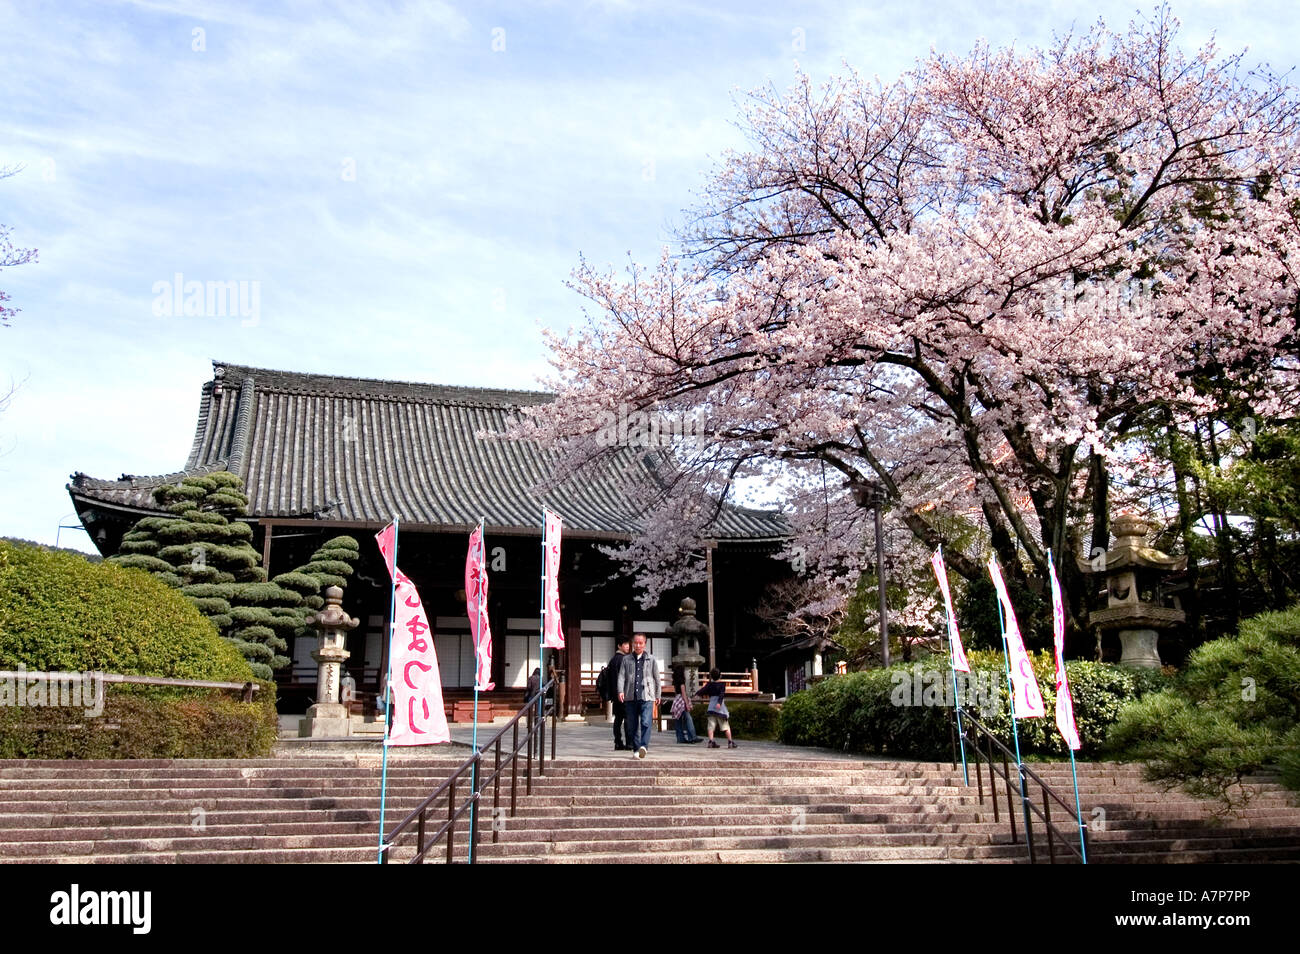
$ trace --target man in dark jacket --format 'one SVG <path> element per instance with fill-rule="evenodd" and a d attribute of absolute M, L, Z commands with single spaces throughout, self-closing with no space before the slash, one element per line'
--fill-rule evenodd
<path fill-rule="evenodd" d="M 631 736 L 626 720 L 626 704 L 619 700 L 617 685 L 624 657 L 630 651 L 630 639 L 626 636 L 619 636 L 616 645 L 618 649 L 608 664 L 606 675 L 612 699 L 612 710 L 614 718 L 613 731 L 616 751 L 624 751 L 632 749 Z"/>

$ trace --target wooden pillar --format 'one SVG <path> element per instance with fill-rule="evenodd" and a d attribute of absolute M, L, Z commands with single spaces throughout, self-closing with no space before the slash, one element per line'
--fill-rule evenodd
<path fill-rule="evenodd" d="M 581 716 L 583 710 L 582 701 L 582 653 L 581 622 L 580 618 L 567 624 L 565 633 L 567 662 L 567 680 L 566 715 L 574 715 Z"/>
<path fill-rule="evenodd" d="M 269 580 L 271 576 L 270 567 L 270 560 L 273 530 L 273 524 L 263 521 L 264 537 L 262 557 L 262 566 L 266 573 Z"/>
<path fill-rule="evenodd" d="M 489 594 L 488 605 L 488 620 L 492 635 L 492 651 L 491 680 L 497 687 L 504 687 L 505 659 L 504 660 L 506 642 L 505 629 L 506 620 L 499 601 L 497 605 L 498 611 L 494 616 L 492 609 L 493 597 Z"/>

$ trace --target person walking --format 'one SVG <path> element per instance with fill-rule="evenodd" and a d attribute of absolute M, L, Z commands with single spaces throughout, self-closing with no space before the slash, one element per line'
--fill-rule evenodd
<path fill-rule="evenodd" d="M 709 699 L 707 713 L 707 735 L 709 748 L 720 748 L 714 740 L 715 729 L 721 729 L 727 736 L 729 750 L 739 747 L 733 740 L 729 720 L 729 714 L 725 702 L 726 685 L 721 680 L 721 671 L 714 667 L 710 672 L 710 681 L 696 694 Z"/>
<path fill-rule="evenodd" d="M 626 751 L 632 749 L 631 738 L 631 730 L 626 718 L 626 707 L 622 699 L 619 686 L 623 660 L 630 651 L 630 639 L 622 634 L 617 640 L 615 653 L 607 665 L 606 670 L 614 719 L 613 728 L 615 751 Z"/>
<path fill-rule="evenodd" d="M 662 679 L 659 663 L 646 649 L 646 636 L 639 633 L 633 636 L 632 652 L 624 657 L 620 671 L 619 686 L 619 698 L 625 705 L 632 746 L 635 750 L 635 757 L 643 760 L 646 756 L 653 713 L 660 700 L 662 688 Z"/>
<path fill-rule="evenodd" d="M 685 666 L 677 663 L 673 668 L 673 676 L 674 696 L 672 706 L 672 711 L 678 743 L 685 744 L 695 744 L 701 741 L 696 732 L 690 709 L 690 703 L 686 689 Z"/>

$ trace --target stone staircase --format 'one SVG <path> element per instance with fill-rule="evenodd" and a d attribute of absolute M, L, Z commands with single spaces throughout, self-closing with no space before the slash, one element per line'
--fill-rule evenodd
<path fill-rule="evenodd" d="M 691 762 L 565 762 L 552 767 L 515 819 L 506 819 L 497 844 L 482 844 L 479 861 L 604 862 L 1004 862 L 1027 861 L 1025 845 L 1012 843 L 1002 800 L 1000 821 L 995 823 L 988 789 L 982 806 L 975 787 L 964 786 L 960 768 L 931 763 L 824 761 L 748 762 L 720 759 L 716 766 Z M 1300 861 L 1300 810 L 1283 789 L 1264 785 L 1246 810 L 1220 819 L 1204 803 L 1142 783 L 1137 765 L 1080 765 L 1081 797 L 1086 818 L 1101 830 L 1090 831 L 1090 862 L 1208 862 Z M 1033 768 L 1064 797 L 1072 797 L 1069 765 Z M 1036 845 L 1040 860 L 1047 861 L 1048 846 L 1035 818 Z M 1073 857 L 1057 843 L 1057 861 Z M 1074 831 L 1056 818 L 1068 838 Z"/>
<path fill-rule="evenodd" d="M 723 753 L 715 760 L 566 759 L 548 766 L 530 798 L 522 795 L 514 819 L 484 804 L 478 860 L 485 862 L 1021 862 L 1026 858 L 1024 844 L 1012 844 L 1005 819 L 994 823 L 991 803 L 963 784 L 960 770 L 945 764 L 838 760 L 740 760 Z M 376 754 L 299 754 L 289 757 L 248 760 L 0 762 L 0 862 L 255 863 L 374 862 L 377 853 L 379 760 Z M 1079 777 L 1085 816 L 1091 821 L 1090 862 L 1229 862 L 1300 861 L 1300 808 L 1277 786 L 1263 785 L 1246 809 L 1221 819 L 1204 803 L 1144 784 L 1137 766 L 1080 764 Z M 441 756 L 403 753 L 390 759 L 387 827 L 392 828 L 461 762 L 463 751 Z M 1069 798 L 1069 765 L 1034 765 L 1034 770 Z M 394 849 L 394 863 L 411 857 L 410 844 Z M 464 826 L 455 857 L 465 858 Z M 437 812 L 430 816 L 430 831 L 443 821 Z M 1039 837 L 1040 858 L 1046 860 L 1047 844 Z"/>

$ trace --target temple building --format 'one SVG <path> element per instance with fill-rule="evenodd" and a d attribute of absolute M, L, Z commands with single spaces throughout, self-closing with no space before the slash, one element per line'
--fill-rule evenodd
<path fill-rule="evenodd" d="M 363 556 L 344 596 L 344 607 L 362 623 L 348 638 L 348 670 L 361 690 L 376 691 L 386 662 L 383 636 L 389 601 L 388 577 L 372 537 L 396 516 L 400 517 L 399 566 L 416 583 L 433 620 L 444 689 L 473 686 L 474 660 L 462 587 L 468 533 L 483 517 L 490 580 L 489 615 L 494 641 L 493 679 L 500 688 L 519 694 L 538 665 L 542 508 L 548 505 L 565 519 L 560 592 L 567 647 L 557 664 L 569 687 L 589 686 L 613 653 L 617 633 L 645 632 L 657 657 L 672 656 L 671 640 L 664 635 L 685 595 L 712 609 L 716 665 L 731 672 L 750 669 L 758 622 L 750 613 L 768 583 L 789 574 L 789 565 L 773 558 L 787 531 L 778 513 L 726 506 L 716 518 L 716 538 L 705 555 L 710 582 L 666 593 L 655 608 L 641 609 L 631 581 L 601 549 L 631 538 L 638 521 L 614 469 L 539 491 L 554 464 L 552 454 L 533 443 L 487 439 L 479 435 L 502 432 L 519 408 L 553 399 L 539 392 L 441 386 L 269 370 L 214 362 L 213 379 L 203 384 L 194 441 L 183 468 L 171 474 L 103 480 L 75 473 L 68 488 L 78 516 L 102 555 L 115 555 L 124 535 L 139 518 L 160 513 L 152 489 L 190 476 L 228 469 L 244 480 L 254 543 L 270 576 L 303 564 L 324 540 L 342 533 L 358 538 Z M 276 674 L 284 711 L 298 711 L 313 699 L 316 664 L 310 656 L 316 640 L 300 639 L 289 650 L 293 666 Z M 568 691 L 566 709 L 580 712 L 583 693 Z M 632 455 L 634 466 L 654 467 L 649 455 Z"/>

